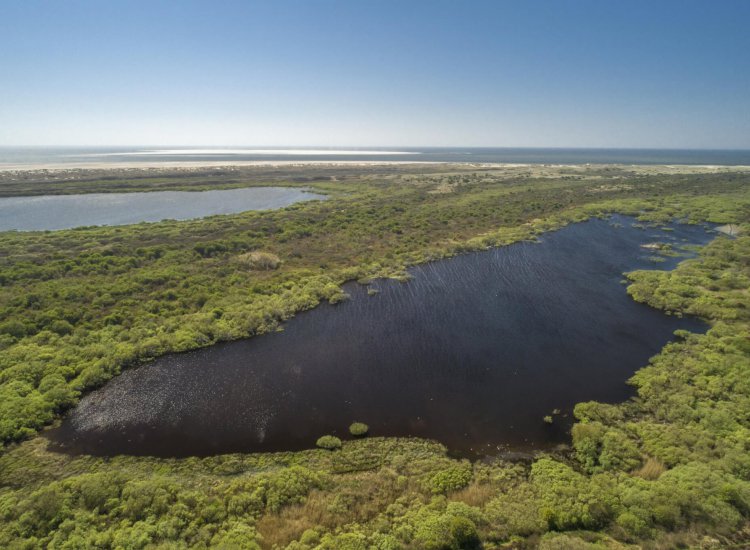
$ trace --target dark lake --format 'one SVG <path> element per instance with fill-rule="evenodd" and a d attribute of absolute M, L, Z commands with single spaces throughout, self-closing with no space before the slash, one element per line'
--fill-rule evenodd
<path fill-rule="evenodd" d="M 352 299 L 336 306 L 324 305 L 294 317 L 281 332 L 166 357 L 125 373 L 85 397 L 49 437 L 57 449 L 73 453 L 181 456 L 246 451 L 292 450 L 312 447 L 319 436 L 329 433 L 347 437 L 351 421 L 366 422 L 374 435 L 423 437 L 439 440 L 457 454 L 475 456 L 507 449 L 522 451 L 550 447 L 569 440 L 572 407 L 581 400 L 622 401 L 634 393 L 625 381 L 671 338 L 675 329 L 706 330 L 699 320 L 673 318 L 630 299 L 622 282 L 624 272 L 640 268 L 671 269 L 683 256 L 655 262 L 645 244 L 667 241 L 676 245 L 708 243 L 717 233 L 704 226 L 673 225 L 671 230 L 632 227 L 633 219 L 619 217 L 576 224 L 543 236 L 540 243 L 526 242 L 488 251 L 467 254 L 413 268 L 411 282 L 375 281 L 378 294 L 369 297 L 366 286 L 346 285 Z M 551 425 L 542 419 L 559 408 Z"/>
<path fill-rule="evenodd" d="M 105 193 L 19 197 L 0 197 L 0 231 L 11 230 L 31 231 L 36 230 L 54 230 L 85 226 L 104 225 L 121 225 L 161 221 L 166 219 L 181 220 L 204 217 L 212 215 L 236 213 L 251 210 L 264 210 L 284 207 L 300 201 L 326 198 L 321 195 L 308 192 L 304 189 L 285 187 L 254 187 L 247 188 L 193 192 L 169 191 L 124 193 Z"/>

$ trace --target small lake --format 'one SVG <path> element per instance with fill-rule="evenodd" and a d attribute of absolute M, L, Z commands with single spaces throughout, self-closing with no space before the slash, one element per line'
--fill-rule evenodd
<path fill-rule="evenodd" d="M 40 230 L 57 230 L 84 226 L 123 225 L 166 220 L 185 220 L 221 214 L 229 214 L 252 210 L 263 210 L 281 208 L 301 201 L 326 198 L 301 188 L 281 187 L 253 187 L 236 189 L 187 192 L 173 191 L 32 196 L 0 198 L 0 231 L 13 230 L 29 231 Z"/>
<path fill-rule="evenodd" d="M 666 242 L 676 245 L 708 243 L 717 233 L 704 226 L 672 225 L 670 230 L 633 227 L 633 219 L 618 217 L 575 224 L 544 236 L 539 243 L 524 242 L 492 250 L 467 254 L 413 268 L 411 282 L 374 281 L 378 293 L 370 297 L 366 287 L 351 283 L 346 288 L 352 299 L 335 306 L 326 304 L 290 319 L 284 331 L 165 357 L 124 373 L 82 399 L 57 429 L 48 432 L 53 448 L 72 453 L 183 456 L 235 452 L 293 450 L 312 447 L 319 436 L 330 433 L 345 437 L 352 421 L 369 423 L 372 435 L 426 437 L 443 442 L 453 453 L 469 456 L 546 448 L 568 441 L 574 404 L 588 400 L 619 402 L 634 394 L 625 381 L 668 342 L 677 328 L 703 332 L 707 326 L 695 319 L 678 319 L 633 301 L 626 293 L 622 272 L 638 269 L 672 269 L 683 257 L 671 257 L 656 263 L 645 243 Z M 560 410 L 550 425 L 542 419 L 556 409 Z"/>

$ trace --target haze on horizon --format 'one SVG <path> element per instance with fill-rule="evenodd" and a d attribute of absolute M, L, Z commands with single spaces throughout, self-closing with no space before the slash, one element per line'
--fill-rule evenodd
<path fill-rule="evenodd" d="M 591 1 L 466 2 L 430 1 L 399 2 L 295 1 L 264 2 L 64 1 L 3 2 L 0 36 L 0 145 L 250 145 L 344 147 L 401 146 L 663 148 L 709 148 L 750 149 L 750 1 L 635 1 L 618 3 Z"/>

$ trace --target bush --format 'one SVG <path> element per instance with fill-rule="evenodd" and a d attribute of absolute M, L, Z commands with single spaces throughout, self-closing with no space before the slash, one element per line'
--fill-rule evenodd
<path fill-rule="evenodd" d="M 18 339 L 22 338 L 27 335 L 27 328 L 22 322 L 18 321 L 8 321 L 0 325 L 0 334 L 6 334 Z"/>
<path fill-rule="evenodd" d="M 317 446 L 324 449 L 333 450 L 341 448 L 342 444 L 341 440 L 337 437 L 330 435 L 326 435 L 319 438 L 316 443 Z"/>
<path fill-rule="evenodd" d="M 436 473 L 430 478 L 429 487 L 432 493 L 437 494 L 446 494 L 466 487 L 471 481 L 473 474 L 471 464 L 465 461 L 462 461 Z"/>
<path fill-rule="evenodd" d="M 485 512 L 492 527 L 492 535 L 504 541 L 513 536 L 520 536 L 525 537 L 546 531 L 547 524 L 541 517 L 538 500 L 532 487 L 527 484 L 512 488 L 506 492 L 501 493 L 485 505 Z"/>
<path fill-rule="evenodd" d="M 59 319 L 54 321 L 50 324 L 48 328 L 52 331 L 56 333 L 61 336 L 71 334 L 75 328 L 67 321 L 62 319 Z"/>
<path fill-rule="evenodd" d="M 463 517 L 453 517 L 449 523 L 449 530 L 451 547 L 460 549 L 481 548 L 481 544 L 475 524 L 467 518 Z"/>
<path fill-rule="evenodd" d="M 359 422 L 355 422 L 350 425 L 349 430 L 350 434 L 354 436 L 363 436 L 367 434 L 369 430 L 369 425 Z"/>
<path fill-rule="evenodd" d="M 588 529 L 595 528 L 606 523 L 611 519 L 608 504 L 610 495 L 604 491 L 602 487 L 593 485 L 591 479 L 575 471 L 569 466 L 556 461 L 549 457 L 543 457 L 536 461 L 531 467 L 531 481 L 538 497 L 540 515 L 548 524 L 550 530 Z"/>

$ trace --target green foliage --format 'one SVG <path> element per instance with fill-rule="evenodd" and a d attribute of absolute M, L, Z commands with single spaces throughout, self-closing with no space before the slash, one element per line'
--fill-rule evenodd
<path fill-rule="evenodd" d="M 189 465 L 180 465 L 179 470 L 185 474 L 178 476 L 169 467 L 154 460 L 151 465 L 159 469 L 138 467 L 142 459 L 100 461 L 83 458 L 89 473 L 64 477 L 33 490 L 26 484 L 19 485 L 19 500 L 8 501 L 8 492 L 0 489 L 0 546 L 7 547 L 10 541 L 67 547 L 96 545 L 109 548 L 126 547 L 144 547 L 161 544 L 171 546 L 180 544 L 191 547 L 258 548 L 262 539 L 254 526 L 256 517 L 277 513 L 283 508 L 302 502 L 311 491 L 323 488 L 328 481 L 325 474 L 299 465 L 266 467 L 259 472 L 253 471 L 263 464 L 253 463 L 239 466 L 239 475 L 228 478 L 223 472 L 233 459 L 209 459 Z M 10 464 L 5 456 L 5 467 L 26 470 L 26 464 Z M 13 478 L 3 478 L 4 485 Z"/>
<path fill-rule="evenodd" d="M 397 520 L 396 532 L 401 540 L 419 548 L 434 550 L 457 550 L 481 548 L 478 530 L 475 522 L 482 515 L 469 507 L 446 502 L 444 499 L 438 498 L 425 505 L 409 511 Z"/>
<path fill-rule="evenodd" d="M 342 446 L 342 442 L 338 437 L 330 435 L 324 435 L 317 440 L 316 443 L 317 446 L 324 449 L 331 450 L 340 449 Z"/>
<path fill-rule="evenodd" d="M 255 529 L 250 525 L 238 522 L 230 525 L 223 529 L 212 538 L 209 547 L 221 550 L 261 550 L 259 537 Z"/>
<path fill-rule="evenodd" d="M 486 505 L 485 512 L 492 527 L 488 535 L 490 539 L 502 542 L 509 540 L 514 537 L 525 537 L 544 532 L 548 525 L 542 516 L 538 496 L 533 487 L 528 482 L 513 487 L 495 497 Z"/>
<path fill-rule="evenodd" d="M 350 425 L 349 430 L 350 434 L 354 436 L 363 436 L 367 434 L 369 430 L 368 425 L 360 422 L 355 422 Z"/>
<path fill-rule="evenodd" d="M 750 237 L 745 236 L 750 215 L 746 174 L 649 175 L 618 169 L 575 172 L 575 177 L 532 177 L 516 170 L 512 179 L 490 169 L 474 174 L 443 168 L 428 173 L 348 174 L 335 182 L 317 180 L 316 187 L 331 194 L 329 201 L 193 221 L 41 233 L 0 233 L 0 442 L 0 548 L 354 548 L 471 548 L 485 546 L 560 548 L 620 547 L 627 544 L 658 548 L 699 547 L 706 534 L 720 546 L 747 545 L 750 513 L 750 293 Z M 330 435 L 321 439 L 329 449 L 267 455 L 234 455 L 185 459 L 72 457 L 49 452 L 41 438 L 29 438 L 76 403 L 83 392 L 154 356 L 271 331 L 296 312 L 345 297 L 339 285 L 346 280 L 404 275 L 407 265 L 523 239 L 612 210 L 639 216 L 645 222 L 679 218 L 741 224 L 739 238 L 718 238 L 672 272 L 642 271 L 628 274 L 632 298 L 677 315 L 698 315 L 711 323 L 707 334 L 681 333 L 630 380 L 638 397 L 623 404 L 579 403 L 575 408 L 572 450 L 517 463 L 455 460 L 435 442 L 368 437 L 344 443 Z M 115 179 L 97 183 L 106 190 L 208 185 L 241 186 L 236 173 L 196 178 Z M 271 268 L 255 268 L 244 260 L 260 249 L 285 260 Z M 62 181 L 61 192 L 95 188 L 92 182 Z M 25 184 L 12 182 L 6 190 L 15 193 Z"/>
<path fill-rule="evenodd" d="M 588 422 L 575 424 L 572 431 L 573 443 L 578 459 L 589 472 L 595 472 L 605 470 L 612 470 L 629 471 L 640 464 L 640 454 L 635 442 L 622 431 L 614 428 L 608 428 L 598 422 Z"/>
<path fill-rule="evenodd" d="M 565 530 L 579 528 L 595 528 L 606 524 L 611 518 L 611 504 L 607 498 L 609 492 L 590 479 L 567 466 L 550 458 L 542 458 L 534 463 L 531 470 L 531 482 L 538 494 L 541 516 L 553 530 Z"/>
<path fill-rule="evenodd" d="M 430 490 L 435 494 L 443 494 L 455 491 L 465 487 L 471 482 L 473 474 L 471 465 L 465 461 L 458 463 L 452 464 L 448 467 L 437 472 L 430 476 L 429 481 Z"/>

